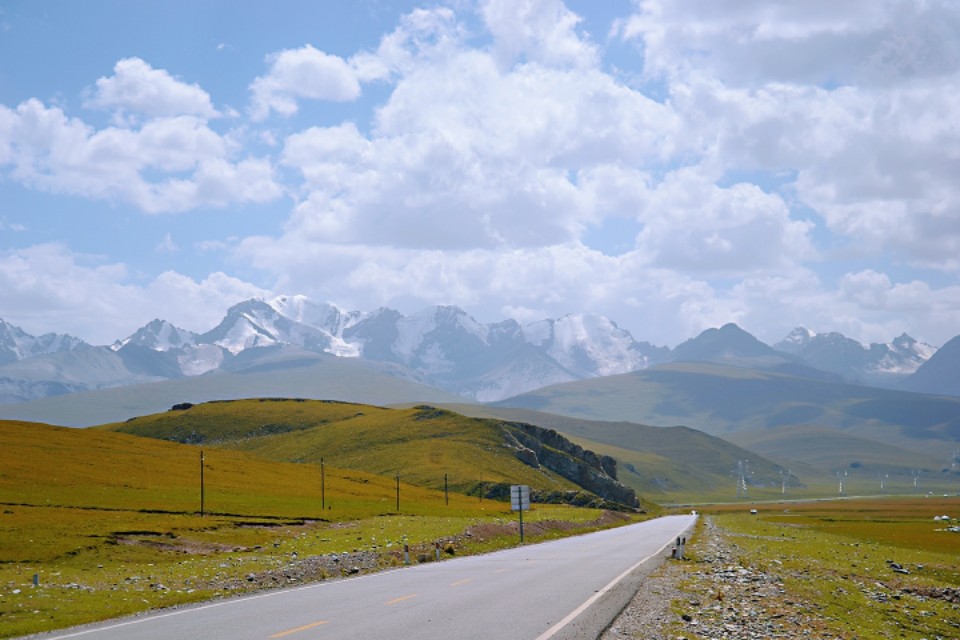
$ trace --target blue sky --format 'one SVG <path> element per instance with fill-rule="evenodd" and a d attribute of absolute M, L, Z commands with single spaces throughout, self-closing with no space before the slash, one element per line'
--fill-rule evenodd
<path fill-rule="evenodd" d="M 432 304 L 457 304 L 485 323 L 513 317 L 522 323 L 584 312 L 606 315 L 641 339 L 672 346 L 706 328 L 733 321 L 771 344 L 797 326 L 842 333 L 865 342 L 886 342 L 903 332 L 938 346 L 960 332 L 960 7 L 945 1 L 621 1 L 497 0 L 310 2 L 72 2 L 0 0 L 0 317 L 34 334 L 64 331 L 100 345 L 128 335 L 157 316 L 196 332 L 212 328 L 230 305 L 249 297 L 299 293 L 355 311 L 389 306 L 410 314 Z"/>

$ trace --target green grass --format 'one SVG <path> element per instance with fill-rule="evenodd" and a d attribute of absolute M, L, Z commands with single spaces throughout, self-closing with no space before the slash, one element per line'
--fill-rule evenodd
<path fill-rule="evenodd" d="M 200 404 L 183 411 L 170 411 L 101 427 L 130 434 L 184 442 L 203 442 L 210 446 L 245 451 L 270 460 L 319 463 L 321 459 L 334 466 L 390 476 L 399 473 L 403 480 L 422 486 L 442 490 L 445 479 L 450 488 L 460 491 L 476 491 L 485 483 L 528 484 L 539 490 L 578 490 L 577 485 L 544 468 L 535 469 L 518 460 L 513 450 L 505 445 L 502 421 L 470 418 L 453 412 L 429 408 L 390 409 L 372 406 L 334 402 L 255 399 Z"/>
<path fill-rule="evenodd" d="M 428 551 L 435 541 L 454 542 L 450 549 L 457 556 L 516 544 L 515 518 L 506 503 L 400 483 L 400 511 L 396 507 L 396 479 L 325 464 L 323 497 L 319 465 L 270 461 L 242 451 L 204 447 L 205 516 L 200 515 L 200 464 L 198 447 L 101 430 L 60 428 L 41 424 L 0 422 L 0 637 L 16 636 L 287 583 L 283 573 L 302 559 L 327 554 L 370 552 L 378 565 L 398 565 L 404 539 L 416 554 Z M 611 518 L 594 509 L 539 505 L 525 516 L 530 541 L 618 524 L 628 517 Z M 337 577 L 341 571 L 326 569 L 305 579 Z M 36 573 L 40 585 L 31 584 Z"/>
<path fill-rule="evenodd" d="M 937 594 L 958 592 L 960 588 L 960 534 L 943 530 L 948 526 L 932 519 L 938 515 L 960 516 L 960 498 L 894 498 L 888 499 L 779 505 L 756 505 L 758 516 L 748 515 L 745 508 L 716 510 L 715 520 L 739 549 L 742 558 L 753 567 L 778 576 L 787 592 L 783 600 L 804 602 L 816 609 L 837 636 L 868 640 L 886 638 L 959 637 L 958 605 Z M 888 561 L 900 563 L 910 574 L 894 573 Z"/>

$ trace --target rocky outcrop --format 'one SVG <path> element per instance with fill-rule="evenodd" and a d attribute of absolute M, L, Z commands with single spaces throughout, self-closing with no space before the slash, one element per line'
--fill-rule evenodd
<path fill-rule="evenodd" d="M 523 423 L 500 423 L 507 446 L 513 448 L 518 459 L 535 468 L 544 467 L 606 500 L 636 509 L 640 504 L 634 490 L 617 481 L 616 461 L 611 456 L 601 456 L 577 445 L 555 431 Z"/>

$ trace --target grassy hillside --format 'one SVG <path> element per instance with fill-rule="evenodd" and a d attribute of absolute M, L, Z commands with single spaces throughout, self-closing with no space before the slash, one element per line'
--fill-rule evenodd
<path fill-rule="evenodd" d="M 517 428 L 500 420 L 478 419 L 427 406 L 399 409 L 335 402 L 285 399 L 256 399 L 200 404 L 104 426 L 103 428 L 141 436 L 245 451 L 270 460 L 319 463 L 321 459 L 332 465 L 393 477 L 398 472 L 403 479 L 418 485 L 441 490 L 446 482 L 451 489 L 474 494 L 502 491 L 510 484 L 527 484 L 540 491 L 579 491 L 582 487 L 544 465 L 535 468 L 517 457 L 518 444 L 510 439 L 517 435 Z"/>
<path fill-rule="evenodd" d="M 773 373 L 702 363 L 678 363 L 622 375 L 586 380 L 548 387 L 499 402 L 496 406 L 524 408 L 594 420 L 627 421 L 660 426 L 684 425 L 721 437 L 741 431 L 756 431 L 794 425 L 815 425 L 833 428 L 856 436 L 923 453 L 935 458 L 951 454 L 960 439 L 960 398 L 933 396 L 812 380 Z"/>
<path fill-rule="evenodd" d="M 529 423 L 557 430 L 587 449 L 614 457 L 618 462 L 618 476 L 621 481 L 653 500 L 676 500 L 715 499 L 737 494 L 733 474 L 740 460 L 749 460 L 756 486 L 779 487 L 782 482 L 778 466 L 755 452 L 746 450 L 727 441 L 686 427 L 653 427 L 636 423 L 595 421 L 529 410 L 469 405 L 447 405 L 467 415 L 487 416 Z M 804 482 L 804 478 L 794 478 L 794 484 Z"/>
<path fill-rule="evenodd" d="M 413 561 L 433 559 L 434 541 L 444 541 L 444 558 L 516 544 L 516 523 L 508 504 L 450 492 L 448 503 L 444 493 L 401 482 L 399 512 L 396 505 L 396 479 L 325 465 L 323 489 L 318 465 L 269 461 L 244 452 L 204 446 L 205 516 L 200 515 L 200 447 L 95 429 L 71 429 L 32 423 L 0 421 L 0 637 L 10 637 L 227 595 L 354 574 L 402 563 L 402 543 L 410 543 Z M 630 516 L 562 506 L 537 505 L 525 517 L 528 539 L 535 540 L 625 522 Z"/>
<path fill-rule="evenodd" d="M 329 399 L 386 405 L 408 402 L 427 402 L 462 401 L 459 397 L 420 383 L 411 373 L 398 366 L 289 350 L 265 350 L 256 359 L 249 355 L 229 373 L 218 372 L 189 378 L 65 395 L 16 404 L 0 405 L 0 419 L 23 420 L 70 426 L 90 426 L 163 411 L 176 403 L 275 396 Z"/>
<path fill-rule="evenodd" d="M 96 429 L 81 430 L 30 423 L 0 421 L 0 502 L 7 504 L 47 505 L 92 510 L 133 510 L 193 514 L 200 511 L 200 448 Z M 294 518 L 322 517 L 319 469 L 312 465 L 271 462 L 243 452 L 208 448 L 204 448 L 204 504 L 207 513 Z M 395 481 L 372 474 L 337 469 L 332 464 L 326 477 L 326 493 L 340 510 L 358 518 L 385 511 L 384 499 L 395 496 Z M 403 488 L 420 505 L 433 501 L 442 502 L 435 492 L 405 484 Z"/>

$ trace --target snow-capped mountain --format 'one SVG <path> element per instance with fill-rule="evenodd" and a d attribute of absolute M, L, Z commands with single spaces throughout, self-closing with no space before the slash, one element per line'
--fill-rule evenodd
<path fill-rule="evenodd" d="M 524 336 L 529 343 L 540 348 L 567 369 L 582 377 L 613 375 L 646 368 L 665 361 L 669 354 L 669 349 L 634 340 L 630 333 L 619 328 L 612 320 L 596 314 L 571 314 L 557 320 L 544 320 L 528 324 L 523 330 Z"/>
<path fill-rule="evenodd" d="M 29 335 L 20 328 L 0 319 L 0 365 L 46 354 L 58 353 L 89 345 L 78 338 L 65 334 L 48 333 L 37 337 Z"/>
<path fill-rule="evenodd" d="M 479 401 L 493 401 L 556 383 L 630 372 L 669 362 L 686 361 L 717 362 L 733 366 L 773 370 L 792 375 L 892 386 L 930 360 L 936 349 L 903 335 L 890 343 L 865 346 L 838 333 L 816 334 L 800 327 L 772 348 L 734 324 L 707 330 L 673 350 L 638 341 L 610 319 L 594 314 L 577 314 L 520 325 L 514 319 L 485 325 L 456 306 L 431 306 L 409 316 L 385 307 L 371 312 L 345 311 L 330 303 L 317 303 L 303 296 L 281 296 L 271 300 L 251 299 L 232 306 L 218 325 L 201 335 L 157 319 L 108 347 L 93 347 L 69 336 L 50 334 L 36 338 L 0 320 L 0 402 L 11 402 L 83 390 L 237 370 L 259 361 L 263 354 L 297 359 L 303 352 L 382 363 L 395 374 Z"/>
<path fill-rule="evenodd" d="M 116 341 L 111 347 L 115 352 L 127 345 L 134 345 L 158 351 L 168 351 L 196 344 L 197 334 L 180 328 L 164 320 L 155 319 L 125 339 Z"/>
<path fill-rule="evenodd" d="M 794 330 L 782 341 L 773 346 L 778 350 L 799 356 L 815 367 L 841 375 L 849 381 L 884 386 L 895 386 L 904 378 L 912 374 L 936 352 L 936 348 L 917 341 L 905 333 L 888 343 L 884 344 L 874 343 L 866 346 L 837 332 L 815 333 L 802 327 Z"/>

